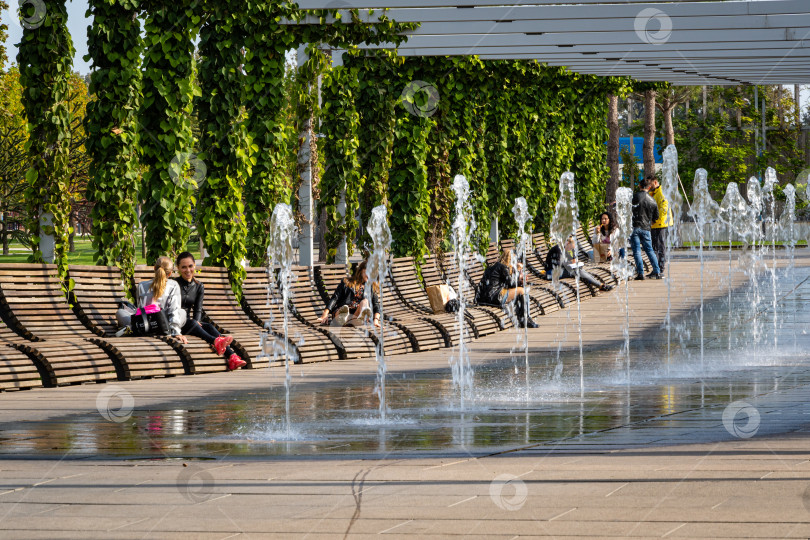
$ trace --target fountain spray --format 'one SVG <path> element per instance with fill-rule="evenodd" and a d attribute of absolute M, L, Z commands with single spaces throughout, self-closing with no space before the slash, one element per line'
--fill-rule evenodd
<path fill-rule="evenodd" d="M 372 296 L 375 290 L 379 291 L 380 319 L 380 325 L 377 343 L 375 347 L 375 354 L 377 365 L 377 377 L 375 391 L 379 399 L 379 409 L 381 422 L 386 420 L 386 375 L 387 371 L 385 355 L 385 327 L 384 304 L 384 288 L 385 278 L 388 272 L 388 263 L 392 239 L 387 220 L 387 209 L 383 204 L 372 209 L 371 217 L 367 225 L 367 231 L 372 240 L 372 249 L 368 259 L 367 270 L 369 286 L 365 288 L 365 295 L 370 306 L 372 303 Z"/>
<path fill-rule="evenodd" d="M 526 400 L 528 403 L 530 390 L 529 375 L 530 368 L 529 360 L 528 325 L 529 317 L 529 286 L 526 281 L 526 271 L 525 264 L 527 251 L 530 249 L 531 235 L 526 232 L 526 224 L 531 221 L 533 217 L 529 214 L 527 200 L 523 197 L 518 197 L 515 201 L 513 209 L 513 213 L 518 226 L 518 237 L 516 246 L 517 256 L 514 260 L 514 271 L 517 271 L 517 262 L 522 260 L 524 264 L 523 273 L 523 285 L 524 307 L 525 313 L 523 314 L 524 322 L 523 343 L 525 362 Z"/>
<path fill-rule="evenodd" d="M 714 222 L 719 214 L 719 206 L 712 198 L 708 188 L 708 172 L 704 169 L 697 169 L 693 187 L 693 202 L 689 214 L 695 221 L 699 239 L 700 277 L 700 335 L 701 347 L 700 354 L 702 369 L 704 365 L 704 351 L 705 347 L 704 338 L 704 254 L 705 228 L 707 224 Z"/>
<path fill-rule="evenodd" d="M 552 238 L 561 249 L 561 263 L 564 258 L 565 243 L 570 236 L 575 236 L 579 226 L 578 217 L 578 205 L 575 194 L 574 176 L 573 172 L 564 172 L 560 180 L 560 194 L 556 206 L 550 229 Z M 584 397 L 584 363 L 582 339 L 582 327 L 579 271 L 575 273 L 577 311 L 579 340 L 580 380 L 581 397 Z M 552 273 L 552 278 L 555 289 L 559 291 L 561 287 L 559 280 L 562 270 L 562 264 L 559 264 Z"/>
<path fill-rule="evenodd" d="M 630 311 L 629 304 L 629 281 L 635 274 L 635 269 L 626 256 L 622 258 L 619 257 L 620 250 L 624 249 L 627 254 L 629 239 L 632 233 L 632 203 L 633 193 L 631 189 L 626 187 L 619 187 L 616 192 L 616 214 L 617 226 L 611 235 L 611 250 L 614 255 L 611 264 L 611 270 L 619 279 L 624 281 L 625 303 L 625 324 L 623 331 L 626 360 L 627 380 L 629 385 L 630 375 L 630 355 L 629 332 L 630 323 L 629 318 Z"/>
<path fill-rule="evenodd" d="M 777 296 L 776 273 L 776 236 L 775 199 L 774 187 L 777 182 L 776 172 L 774 168 L 768 167 L 765 173 L 762 190 L 763 199 L 768 203 L 769 209 L 767 221 L 770 225 L 771 241 L 771 269 L 770 267 L 772 290 L 773 335 L 774 343 L 774 349 L 776 349 L 778 344 L 778 338 Z"/>
<path fill-rule="evenodd" d="M 473 384 L 473 373 L 466 345 L 468 337 L 465 323 L 466 303 L 466 296 L 465 289 L 467 281 L 466 274 L 469 255 L 471 251 L 471 240 L 476 228 L 470 196 L 470 190 L 469 183 L 463 175 L 456 175 L 452 186 L 456 196 L 456 212 L 452 227 L 452 232 L 458 276 L 458 296 L 459 308 L 457 314 L 457 322 L 459 333 L 458 347 L 454 355 L 449 358 L 453 380 L 453 384 L 459 393 L 461 410 L 465 408 L 465 400 L 472 400 Z"/>
<path fill-rule="evenodd" d="M 290 347 L 289 330 L 289 315 L 288 311 L 293 274 L 292 269 L 294 255 L 293 240 L 297 233 L 292 210 L 289 204 L 279 203 L 274 209 L 271 217 L 270 230 L 270 240 L 267 253 L 268 257 L 268 273 L 270 287 L 276 286 L 280 293 L 282 303 L 285 374 L 285 390 L 286 430 L 288 439 L 291 438 L 290 401 L 291 380 L 290 369 L 290 357 L 296 362 L 295 351 Z M 278 275 L 274 276 L 274 267 L 278 267 Z M 272 331 L 268 327 L 268 333 Z"/>
<path fill-rule="evenodd" d="M 729 328 L 728 335 L 728 350 L 730 355 L 731 347 L 732 301 L 732 244 L 735 232 L 743 241 L 747 243 L 747 239 L 746 235 L 748 227 L 748 221 L 747 217 L 751 212 L 747 204 L 739 191 L 739 186 L 733 182 L 727 185 L 726 193 L 720 204 L 720 215 L 722 220 L 725 221 L 727 227 L 728 249 L 728 321 Z"/>
<path fill-rule="evenodd" d="M 668 205 L 668 210 L 671 222 L 668 231 L 666 242 L 666 260 L 670 262 L 672 247 L 679 244 L 679 228 L 683 202 L 683 198 L 678 188 L 679 181 L 678 168 L 678 155 L 677 148 L 673 145 L 669 145 L 665 150 L 663 156 L 662 177 L 661 188 Z M 669 369 L 671 354 L 671 290 L 672 286 L 671 275 L 671 266 L 668 262 L 666 266 L 667 306 L 667 312 L 665 322 L 667 330 L 667 369 Z"/>

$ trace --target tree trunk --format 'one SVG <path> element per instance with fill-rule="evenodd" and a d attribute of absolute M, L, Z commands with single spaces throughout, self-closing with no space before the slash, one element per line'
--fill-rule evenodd
<path fill-rule="evenodd" d="M 8 234 L 5 216 L 5 212 L 0 212 L 0 236 L 2 244 L 2 254 L 5 256 L 9 255 L 9 245 Z"/>
<path fill-rule="evenodd" d="M 632 98 L 628 97 L 627 100 L 627 124 L 629 140 L 629 148 L 631 154 L 635 154 L 635 148 L 633 135 L 629 131 L 631 127 L 634 120 L 633 109 L 633 102 Z"/>
<path fill-rule="evenodd" d="M 607 162 L 610 173 L 606 189 L 606 202 L 609 206 L 615 202 L 615 195 L 619 185 L 620 180 L 619 165 L 619 140 L 618 97 L 614 95 L 609 95 L 609 105 L 608 122 L 609 134 L 607 152 Z"/>
<path fill-rule="evenodd" d="M 645 119 L 643 149 L 643 155 L 644 177 L 655 176 L 655 169 L 654 150 L 656 131 L 655 119 L 656 111 L 656 91 L 652 90 L 645 91 L 645 102 L 644 106 L 645 112 Z"/>
<path fill-rule="evenodd" d="M 708 112 L 707 97 L 707 86 L 703 85 L 702 88 L 702 118 L 704 122 L 707 120 Z"/>
<path fill-rule="evenodd" d="M 666 142 L 666 146 L 675 145 L 674 129 L 672 116 L 674 107 L 670 106 L 665 109 L 664 114 L 664 123 Z"/>
<path fill-rule="evenodd" d="M 801 112 L 801 107 L 800 98 L 801 100 L 800 91 L 800 85 L 796 84 L 794 87 L 794 101 L 795 113 L 796 119 L 795 124 L 800 131 L 802 125 Z"/>
<path fill-rule="evenodd" d="M 71 210 L 69 217 L 69 225 L 71 229 L 69 236 L 69 253 L 75 253 L 75 237 L 77 226 L 77 222 L 76 215 L 75 211 Z"/>

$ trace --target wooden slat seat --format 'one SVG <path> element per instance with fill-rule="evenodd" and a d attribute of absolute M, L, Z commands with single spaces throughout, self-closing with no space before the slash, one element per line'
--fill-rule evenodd
<path fill-rule="evenodd" d="M 268 297 L 269 282 L 267 268 L 247 268 L 247 274 L 242 286 L 243 296 L 242 305 L 251 319 L 262 328 L 270 327 L 275 336 L 283 336 L 283 317 L 282 302 L 277 289 L 273 287 Z M 289 340 L 297 350 L 297 355 L 301 362 L 316 362 L 337 360 L 345 358 L 345 350 L 340 342 L 302 322 L 296 318 L 290 309 L 288 313 L 288 332 Z"/>
<path fill-rule="evenodd" d="M 545 286 L 539 282 L 530 279 L 530 274 L 526 274 L 529 287 L 529 296 L 532 301 L 529 306 L 531 318 L 536 320 L 541 316 L 547 313 L 551 313 L 559 308 L 559 301 L 556 296 L 552 293 L 550 288 Z M 476 288 L 480 286 L 484 273 L 484 268 L 482 263 L 471 256 L 468 261 L 468 273 Z M 497 259 L 487 264 L 494 264 L 499 261 Z M 514 324 L 511 320 L 510 326 Z"/>
<path fill-rule="evenodd" d="M 37 366 L 34 361 L 28 354 L 13 347 L 9 344 L 0 344 L 0 391 L 14 390 L 35 388 L 43 386 L 42 376 Z"/>
<path fill-rule="evenodd" d="M 389 295 L 384 293 L 382 300 L 382 308 L 384 320 L 382 324 L 385 332 L 385 338 L 384 342 L 386 355 L 395 355 L 418 351 L 420 346 L 415 336 L 404 322 L 400 319 L 395 319 L 391 314 L 392 301 L 396 300 Z M 314 282 L 321 301 L 319 309 L 323 310 L 342 279 L 348 277 L 349 269 L 347 265 L 321 265 L 314 267 Z M 406 323 L 412 326 L 424 325 L 429 332 L 436 332 L 435 327 L 423 321 L 411 320 Z M 373 332 L 376 339 L 377 331 L 376 327 Z"/>
<path fill-rule="evenodd" d="M 205 292 L 203 309 L 204 313 L 204 320 L 214 325 L 221 334 L 234 336 L 233 349 L 254 369 L 266 367 L 270 364 L 268 356 L 262 353 L 262 337 L 268 332 L 252 320 L 245 312 L 233 292 L 227 270 L 221 267 L 197 267 L 197 278 L 204 284 Z"/>
<path fill-rule="evenodd" d="M 393 258 L 390 265 L 390 277 L 396 291 L 408 306 L 416 312 L 422 313 L 428 318 L 442 326 L 451 340 L 451 346 L 457 345 L 459 338 L 458 318 L 454 314 L 442 313 L 433 313 L 428 296 L 422 283 L 417 274 L 413 257 Z M 465 321 L 467 334 L 470 339 L 479 337 L 478 331 L 473 322 L 468 317 Z"/>
<path fill-rule="evenodd" d="M 444 327 L 434 319 L 425 316 L 424 312 L 415 310 L 403 300 L 395 289 L 389 272 L 383 283 L 383 309 L 385 316 L 389 319 L 409 336 L 415 351 L 435 350 L 444 347 L 451 346 L 451 340 Z M 334 291 L 340 278 L 333 282 L 326 282 L 327 274 L 322 272 L 321 276 L 326 290 Z M 337 274 L 333 274 L 333 278 L 339 277 Z M 321 267 L 322 271 L 327 267 Z"/>
<path fill-rule="evenodd" d="M 64 298 L 54 265 L 20 264 L 3 265 L 0 269 L 0 307 L 6 324 L 27 341 L 14 343 L 14 347 L 36 357 L 48 374 L 48 381 L 43 380 L 44 386 L 104 381 L 122 379 L 125 373 L 120 353 L 113 355 L 114 345 L 108 343 L 104 348 L 87 340 L 97 337 L 79 321 Z"/>
<path fill-rule="evenodd" d="M 314 283 L 314 272 L 310 267 L 302 266 L 294 266 L 292 270 L 295 276 L 292 282 L 291 298 L 295 313 L 298 319 L 317 331 L 331 336 L 341 343 L 347 358 L 375 358 L 376 338 L 362 328 L 349 326 L 345 327 L 322 326 L 317 321 L 321 314 L 325 305 Z"/>
<path fill-rule="evenodd" d="M 577 230 L 576 240 L 577 244 L 577 251 L 579 260 L 585 263 L 584 269 L 593 275 L 603 283 L 610 284 L 617 284 L 618 281 L 611 271 L 609 263 L 597 263 L 593 262 L 592 252 L 593 248 L 591 240 L 581 223 Z"/>
<path fill-rule="evenodd" d="M 192 374 L 201 373 L 222 372 L 227 370 L 226 360 L 221 356 L 217 355 L 213 347 L 200 338 L 192 336 L 186 336 L 189 344 L 182 344 L 173 338 L 164 336 L 159 338 L 171 345 L 187 363 Z M 135 283 L 151 280 L 155 276 L 153 267 L 139 265 L 135 269 Z M 234 348 L 240 356 L 245 352 L 241 344 L 237 343 Z M 247 356 L 243 358 L 249 364 L 245 367 L 251 367 L 251 357 Z M 208 303 L 208 287 L 206 287 L 206 294 L 205 303 Z M 235 342 L 242 336 L 233 335 Z M 177 277 L 175 273 L 170 279 Z"/>
<path fill-rule="evenodd" d="M 479 337 L 493 334 L 503 328 L 501 309 L 483 306 L 475 306 L 471 300 L 470 292 L 473 292 L 472 298 L 474 299 L 474 292 L 469 284 L 465 282 L 465 289 L 463 293 L 466 307 L 465 314 L 472 319 L 473 323 L 478 331 Z M 458 282 L 458 271 L 444 278 L 434 255 L 430 255 L 426 260 L 421 269 L 422 277 L 425 286 L 433 286 L 448 283 L 459 295 L 460 289 Z"/>
<path fill-rule="evenodd" d="M 534 252 L 539 268 L 533 264 L 531 265 L 536 272 L 544 274 L 544 264 L 550 248 L 544 233 L 532 234 L 532 241 L 535 249 Z M 573 294 L 569 295 L 567 290 L 563 289 L 566 297 L 565 301 L 567 305 L 569 301 L 576 301 L 576 278 L 565 278 L 560 280 L 560 283 L 565 285 Z M 598 294 L 597 289 L 581 280 L 579 282 L 579 294 L 581 300 L 588 297 L 595 296 Z"/>

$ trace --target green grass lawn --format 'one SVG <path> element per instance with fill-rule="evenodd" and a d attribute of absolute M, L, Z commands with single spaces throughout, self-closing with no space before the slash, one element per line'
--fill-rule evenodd
<path fill-rule="evenodd" d="M 94 265 L 94 252 L 90 235 L 84 238 L 76 237 L 74 242 L 75 246 L 75 251 L 69 255 L 69 264 Z M 26 263 L 31 252 L 14 252 L 15 248 L 20 249 L 24 247 L 19 244 L 12 243 L 10 246 L 12 250 L 11 254 L 7 256 L 0 255 L 0 264 L 5 263 Z M 186 249 L 190 252 L 200 261 L 199 243 L 195 234 L 189 241 Z M 136 239 L 136 244 L 137 264 L 146 264 L 146 260 L 141 257 L 141 240 L 139 234 Z"/>

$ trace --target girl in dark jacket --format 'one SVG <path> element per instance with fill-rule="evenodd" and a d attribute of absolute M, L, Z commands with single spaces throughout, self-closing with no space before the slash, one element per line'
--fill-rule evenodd
<path fill-rule="evenodd" d="M 318 322 L 325 325 L 329 323 L 330 316 L 334 325 L 341 326 L 348 324 L 361 324 L 373 318 L 375 327 L 380 327 L 380 306 L 376 291 L 372 289 L 371 299 L 371 308 L 368 300 L 365 296 L 365 286 L 368 280 L 366 271 L 367 261 L 362 261 L 357 267 L 351 277 L 342 280 L 331 297 Z"/>
<path fill-rule="evenodd" d="M 479 285 L 477 301 L 480 304 L 504 307 L 508 304 L 514 303 L 521 327 L 527 310 L 524 305 L 524 288 L 517 285 L 523 280 L 522 265 L 518 263 L 513 265 L 513 253 L 512 249 L 506 249 L 502 254 L 499 261 L 487 267 Z M 536 329 L 537 325 L 531 318 L 528 322 L 528 327 Z"/>
<path fill-rule="evenodd" d="M 201 321 L 203 312 L 204 290 L 203 284 L 195 278 L 196 263 L 192 253 L 184 252 L 177 257 L 177 267 L 181 276 L 175 278 L 180 287 L 181 295 L 181 306 L 187 315 L 187 320 L 181 331 L 182 335 L 189 335 L 199 337 L 208 343 L 216 350 L 217 354 L 222 356 L 226 359 L 228 370 L 234 370 L 242 367 L 247 364 L 231 349 L 230 345 L 233 340 L 232 336 L 222 336 L 213 325 Z"/>

